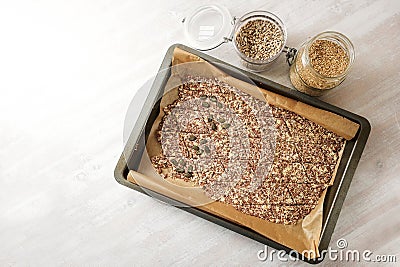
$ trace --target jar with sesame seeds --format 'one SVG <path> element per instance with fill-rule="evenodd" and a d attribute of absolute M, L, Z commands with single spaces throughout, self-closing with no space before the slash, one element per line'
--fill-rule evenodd
<path fill-rule="evenodd" d="M 201 51 L 208 51 L 216 48 L 225 43 L 232 42 L 234 49 L 239 57 L 242 66 L 251 71 L 261 72 L 270 68 L 272 63 L 276 61 L 283 52 L 290 69 L 289 74 L 290 80 L 295 89 L 303 93 L 313 96 L 320 96 L 342 83 L 351 69 L 355 56 L 353 45 L 347 37 L 339 32 L 327 31 L 319 34 L 302 44 L 299 50 L 286 46 L 287 32 L 285 25 L 279 17 L 268 11 L 251 11 L 238 18 L 232 17 L 225 7 L 217 5 L 207 5 L 196 8 L 188 16 L 183 19 L 185 34 L 191 46 Z"/>
<path fill-rule="evenodd" d="M 350 70 L 355 58 L 355 54 L 353 45 L 349 39 L 344 35 L 340 33 L 331 31 L 327 31 L 319 34 L 304 43 L 300 48 L 290 69 L 290 80 L 294 87 L 299 91 L 312 96 L 320 96 L 343 82 Z"/>

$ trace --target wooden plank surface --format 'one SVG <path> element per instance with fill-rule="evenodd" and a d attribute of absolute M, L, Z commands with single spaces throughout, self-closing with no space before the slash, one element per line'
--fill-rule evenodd
<path fill-rule="evenodd" d="M 0 266 L 48 266 L 219 265 L 232 266 L 287 265 L 281 262 L 260 262 L 256 256 L 263 245 L 225 229 L 135 192 L 116 183 L 113 177 L 113 170 L 123 147 L 122 134 L 126 110 L 139 87 L 155 74 L 168 47 L 174 43 L 186 43 L 180 20 L 195 6 L 213 1 L 130 1 L 122 0 L 44 1 L 1 1 L 0 6 L 0 91 Z M 399 180 L 400 166 L 400 1 L 225 1 L 217 1 L 228 8 L 232 15 L 238 16 L 255 9 L 269 10 L 283 19 L 288 29 L 288 45 L 298 47 L 305 39 L 325 30 L 336 30 L 344 33 L 354 42 L 357 59 L 350 75 L 340 87 L 328 93 L 323 100 L 368 118 L 372 125 L 372 132 L 342 210 L 331 244 L 334 249 L 339 238 L 346 238 L 349 249 L 370 250 L 375 254 L 396 254 L 399 262 L 400 232 Z M 288 69 L 282 56 L 263 76 L 290 87 Z M 230 63 L 240 64 L 230 43 L 208 53 Z M 336 266 L 337 262 L 325 261 L 325 266 Z"/>

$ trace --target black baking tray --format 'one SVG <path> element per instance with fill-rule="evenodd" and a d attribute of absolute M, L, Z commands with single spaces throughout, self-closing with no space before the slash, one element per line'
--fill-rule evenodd
<path fill-rule="evenodd" d="M 370 124 L 367 119 L 355 114 L 312 97 L 306 95 L 291 89 L 255 74 L 237 68 L 224 62 L 186 46 L 179 44 L 175 44 L 169 48 L 161 65 L 160 70 L 164 70 L 170 67 L 174 49 L 178 47 L 200 57 L 212 64 L 217 64 L 218 68 L 233 76 L 237 76 L 233 70 L 238 70 L 249 78 L 258 86 L 273 92 L 305 103 L 318 108 L 329 111 L 342 116 L 360 125 L 357 135 L 351 140 L 347 141 L 342 156 L 333 185 L 328 188 L 324 203 L 323 212 L 323 225 L 318 249 L 321 252 L 327 249 L 341 209 L 353 176 L 368 138 L 370 131 Z M 165 71 L 160 71 L 156 77 L 140 114 L 135 124 L 115 169 L 114 175 L 116 180 L 121 184 L 148 195 L 147 190 L 145 191 L 139 186 L 127 181 L 127 177 L 129 170 L 137 170 L 145 147 L 144 146 L 146 138 L 146 126 L 152 125 L 159 112 L 159 100 L 163 94 L 165 84 L 171 74 Z M 216 216 L 194 207 L 177 206 L 179 208 L 222 226 L 236 232 L 279 250 L 283 250 L 289 253 L 291 249 L 276 242 L 248 228 Z M 156 192 L 152 191 L 152 195 L 165 202 L 172 203 L 176 201 Z M 321 262 L 326 254 L 322 253 L 320 258 L 314 259 L 308 259 L 301 256 L 300 258 L 306 262 L 315 264 Z"/>

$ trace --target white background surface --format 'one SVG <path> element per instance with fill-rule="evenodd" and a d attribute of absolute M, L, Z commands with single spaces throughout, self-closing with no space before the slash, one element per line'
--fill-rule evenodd
<path fill-rule="evenodd" d="M 261 244 L 119 185 L 113 178 L 113 170 L 123 148 L 122 132 L 125 113 L 136 90 L 157 71 L 167 49 L 172 43 L 185 42 L 180 21 L 192 7 L 211 1 L 144 1 L 110 0 L 36 1 L 1 1 L 0 7 L 0 266 L 121 266 L 144 265 L 268 265 L 257 261 L 256 252 L 263 248 Z M 227 7 L 233 15 L 239 16 L 248 11 L 262 9 L 276 13 L 287 24 L 289 45 L 298 47 L 306 38 L 328 29 L 340 31 L 348 35 L 356 47 L 357 57 L 352 74 L 340 87 L 324 96 L 323 100 L 367 117 L 372 125 L 371 135 L 352 183 L 331 242 L 333 248 L 338 238 L 346 238 L 351 249 L 368 249 L 377 254 L 396 254 L 399 262 L 400 232 L 399 180 L 400 164 L 400 67 L 400 3 L 395 1 L 217 1 Z M 282 56 L 273 67 L 262 75 L 290 87 L 288 69 Z M 229 44 L 209 53 L 233 64 L 238 64 L 238 60 Z M 324 265 L 336 265 L 327 260 Z"/>

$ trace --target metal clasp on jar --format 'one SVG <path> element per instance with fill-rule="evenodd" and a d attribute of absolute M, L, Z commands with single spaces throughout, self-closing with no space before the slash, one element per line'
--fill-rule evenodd
<path fill-rule="evenodd" d="M 297 49 L 295 48 L 290 47 L 286 46 L 285 46 L 283 50 L 281 51 L 286 53 L 285 58 L 286 56 L 286 61 L 290 67 L 293 64 L 297 53 Z"/>

